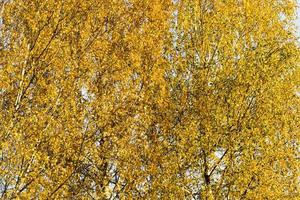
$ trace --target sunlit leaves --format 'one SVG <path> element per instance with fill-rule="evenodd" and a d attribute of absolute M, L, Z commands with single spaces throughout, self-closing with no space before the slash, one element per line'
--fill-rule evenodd
<path fill-rule="evenodd" d="M 31 1 L 14 0 L 2 2 L 0 40 L 0 193 L 4 199 L 18 198 L 23 199 L 177 199 L 296 199 L 299 190 L 297 164 L 299 157 L 299 97 L 295 94 L 299 88 L 298 46 L 294 31 L 295 1 L 266 0 L 238 1 L 189 0 L 167 1 L 116 0 L 112 1 L 100 0 L 84 1 L 80 0 L 48 1 L 35 0 Z"/>

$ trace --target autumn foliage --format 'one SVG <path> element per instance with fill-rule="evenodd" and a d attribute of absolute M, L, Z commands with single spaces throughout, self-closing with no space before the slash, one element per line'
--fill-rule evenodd
<path fill-rule="evenodd" d="M 291 0 L 78 0 L 0 0 L 0 198 L 5 199 L 218 199 L 299 199 L 299 166 L 300 110 L 299 85 L 300 81 L 299 50 L 294 23 L 296 2 Z"/>

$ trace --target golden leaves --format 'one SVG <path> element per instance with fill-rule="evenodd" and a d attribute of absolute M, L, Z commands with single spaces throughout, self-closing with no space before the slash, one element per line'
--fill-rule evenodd
<path fill-rule="evenodd" d="M 297 194 L 297 146 L 299 135 L 299 98 L 295 93 L 299 83 L 298 48 L 292 22 L 295 6 L 295 1 L 233 1 L 190 0 L 166 1 L 142 1 L 138 0 L 114 1 L 95 0 L 91 1 L 72 0 L 60 1 L 26 1 L 15 0 L 6 3 L 1 15 L 0 52 L 0 194 L 3 198 L 78 199 L 203 199 L 231 199 L 294 198 Z"/>

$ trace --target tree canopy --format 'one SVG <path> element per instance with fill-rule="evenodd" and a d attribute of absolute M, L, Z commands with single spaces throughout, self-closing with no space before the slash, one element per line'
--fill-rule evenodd
<path fill-rule="evenodd" d="M 0 197 L 6 199 L 216 199 L 299 199 L 299 177 L 300 99 L 298 95 L 300 82 L 299 51 L 294 24 L 296 4 L 293 0 L 95 0 L 1 0 L 0 21 Z"/>

